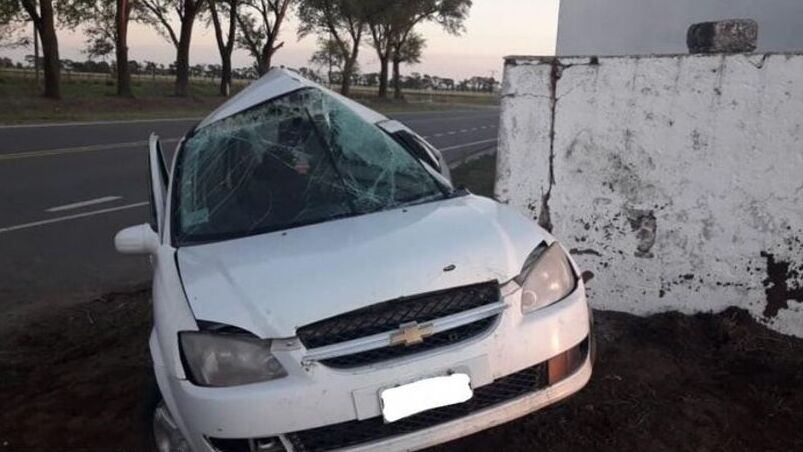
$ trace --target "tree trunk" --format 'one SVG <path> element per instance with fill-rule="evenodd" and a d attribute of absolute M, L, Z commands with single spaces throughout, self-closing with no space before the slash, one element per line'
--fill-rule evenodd
<path fill-rule="evenodd" d="M 264 66 L 264 70 L 263 74 L 268 72 L 271 69 L 272 65 L 272 57 L 275 51 L 271 49 L 266 56 L 263 61 Z"/>
<path fill-rule="evenodd" d="M 221 54 L 222 68 L 221 76 L 220 93 L 221 96 L 228 97 L 231 92 L 232 78 L 232 74 L 231 55 Z"/>
<path fill-rule="evenodd" d="M 351 53 L 347 57 L 344 63 L 342 74 L 341 86 L 340 93 L 345 96 L 348 96 L 350 92 L 351 81 L 351 77 L 358 58 L 359 46 L 359 39 L 355 39 L 352 44 Z"/>
<path fill-rule="evenodd" d="M 189 58 L 190 44 L 194 20 L 194 16 L 188 12 L 181 24 L 180 36 L 177 49 L 176 70 L 175 95 L 179 97 L 188 97 L 189 73 Z"/>
<path fill-rule="evenodd" d="M 258 76 L 261 76 L 268 72 L 270 68 L 271 60 L 272 55 L 270 51 L 272 47 L 272 43 L 269 39 L 263 46 L 262 50 L 257 60 L 257 68 Z"/>
<path fill-rule="evenodd" d="M 257 68 L 259 75 L 263 75 L 271 69 L 272 65 L 272 58 L 279 48 L 283 47 L 284 42 L 279 43 L 278 45 L 274 45 L 276 41 L 276 35 L 275 33 L 272 37 L 268 38 L 262 50 L 261 57 L 258 62 L 258 66 Z M 276 34 L 278 32 L 278 23 L 274 28 Z"/>
<path fill-rule="evenodd" d="M 128 21 L 130 9 L 129 4 L 129 0 L 117 0 L 117 21 L 116 40 L 115 44 L 116 50 L 117 80 L 117 95 L 123 97 L 133 97 L 131 86 L 131 79 L 128 61 L 127 32 Z"/>
<path fill-rule="evenodd" d="M 33 27 L 34 31 L 34 56 L 35 78 L 37 91 L 39 89 L 40 83 L 40 68 L 39 45 L 39 38 L 38 27 L 35 22 Z"/>
<path fill-rule="evenodd" d="M 344 64 L 343 69 L 341 72 L 341 82 L 340 93 L 344 96 L 349 96 L 350 92 L 351 79 L 351 75 L 353 70 L 354 63 L 354 59 L 348 58 Z"/>
<path fill-rule="evenodd" d="M 50 98 L 57 99 L 61 99 L 60 88 L 60 66 L 57 33 L 56 33 L 54 23 L 54 14 L 51 0 L 41 0 L 40 5 L 41 16 L 40 21 L 40 38 L 42 43 L 44 74 L 44 96 Z"/>
<path fill-rule="evenodd" d="M 379 84 L 378 97 L 382 99 L 388 99 L 388 73 L 389 59 L 386 55 L 384 58 L 380 58 L 380 65 Z"/>
<path fill-rule="evenodd" d="M 402 99 L 403 97 L 401 88 L 400 71 L 400 61 L 394 58 L 393 63 L 393 75 L 394 97 L 396 99 Z"/>

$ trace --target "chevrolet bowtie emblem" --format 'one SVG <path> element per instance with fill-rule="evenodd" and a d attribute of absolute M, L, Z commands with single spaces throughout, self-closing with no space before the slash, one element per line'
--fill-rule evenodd
<path fill-rule="evenodd" d="M 400 329 L 391 334 L 390 343 L 392 345 L 402 345 L 409 346 L 422 343 L 424 338 L 433 334 L 433 328 L 431 324 L 418 325 L 416 321 L 404 324 L 400 324 Z"/>

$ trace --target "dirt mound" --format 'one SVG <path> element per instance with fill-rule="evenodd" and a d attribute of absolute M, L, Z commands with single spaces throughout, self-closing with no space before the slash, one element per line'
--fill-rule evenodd
<path fill-rule="evenodd" d="M 598 361 L 591 382 L 582 392 L 561 404 L 503 426 L 445 445 L 436 450 L 574 451 L 579 450 L 803 450 L 803 341 L 776 334 L 753 321 L 745 312 L 733 309 L 722 313 L 691 316 L 664 314 L 643 318 L 615 312 L 597 312 Z M 126 451 L 147 450 L 148 408 L 151 384 L 147 340 L 150 330 L 150 306 L 146 289 L 131 293 L 114 294 L 71 309 L 44 314 L 0 332 L 0 400 L 4 409 L 0 414 L 0 450 L 69 450 Z"/>
<path fill-rule="evenodd" d="M 115 294 L 69 309 L 43 314 L 0 335 L 0 400 L 4 408 L 0 413 L 0 451 L 35 450 L 86 450 L 113 451 L 148 450 L 145 431 L 149 421 L 145 413 L 152 381 L 150 374 L 150 360 L 147 343 L 151 325 L 151 307 L 147 290 L 140 290 L 132 293 Z"/>
<path fill-rule="evenodd" d="M 596 312 L 598 349 L 597 362 L 591 382 L 583 391 L 563 403 L 514 422 L 452 443 L 440 450 L 538 450 L 561 451 L 592 450 L 672 451 L 747 450 L 803 450 L 803 341 L 777 334 L 756 323 L 745 311 L 730 309 L 719 314 L 703 314 L 692 316 L 670 313 L 643 318 L 616 312 Z"/>

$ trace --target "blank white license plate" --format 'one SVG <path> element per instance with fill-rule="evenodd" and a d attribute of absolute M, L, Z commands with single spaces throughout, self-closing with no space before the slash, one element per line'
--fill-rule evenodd
<path fill-rule="evenodd" d="M 392 422 L 431 409 L 464 402 L 470 399 L 473 394 L 470 384 L 470 377 L 465 374 L 452 374 L 452 375 L 430 378 L 380 391 L 380 398 L 383 416 L 386 422 Z"/>

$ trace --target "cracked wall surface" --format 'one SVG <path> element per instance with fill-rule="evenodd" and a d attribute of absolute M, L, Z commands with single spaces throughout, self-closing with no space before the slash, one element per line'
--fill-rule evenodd
<path fill-rule="evenodd" d="M 496 187 L 497 198 L 513 205 L 548 228 L 572 251 L 581 267 L 594 279 L 588 283 L 592 303 L 597 307 L 646 314 L 674 309 L 684 312 L 717 311 L 735 305 L 746 309 L 762 322 L 781 332 L 803 336 L 803 81 L 803 54 L 571 58 L 508 57 L 505 64 Z"/>

